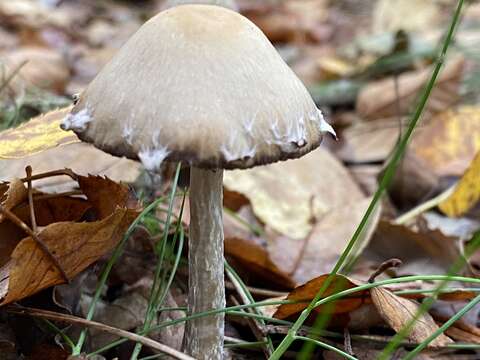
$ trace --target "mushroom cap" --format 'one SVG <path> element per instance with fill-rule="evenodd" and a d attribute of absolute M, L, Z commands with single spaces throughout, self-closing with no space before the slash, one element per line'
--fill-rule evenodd
<path fill-rule="evenodd" d="M 184 161 L 199 168 L 246 168 L 302 156 L 319 146 L 324 131 L 333 131 L 323 118 L 305 87 L 283 60 L 261 30 L 245 17 L 226 8 L 209 5 L 182 5 L 161 12 L 144 24 L 127 42 L 82 93 L 71 114 L 64 119 L 62 128 L 74 130 L 80 138 L 111 154 L 140 160 L 148 170 L 157 170 L 163 160 Z"/>

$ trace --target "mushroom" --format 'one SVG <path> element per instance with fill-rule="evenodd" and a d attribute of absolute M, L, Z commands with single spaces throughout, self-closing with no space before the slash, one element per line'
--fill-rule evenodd
<path fill-rule="evenodd" d="M 334 133 L 332 128 L 326 123 L 303 84 L 285 63 L 263 33 L 247 18 L 229 9 L 211 5 L 181 5 L 161 12 L 143 25 L 127 42 L 82 93 L 72 111 L 63 121 L 62 128 L 74 130 L 80 138 L 111 154 L 140 160 L 146 169 L 156 172 L 163 161 L 180 161 L 191 165 L 190 180 L 189 285 L 188 310 L 191 314 L 225 307 L 222 205 L 222 179 L 224 169 L 241 169 L 288 159 L 299 158 L 318 147 L 325 132 Z M 220 313 L 188 322 L 185 337 L 186 349 L 189 354 L 200 359 L 222 359 L 224 316 Z"/>

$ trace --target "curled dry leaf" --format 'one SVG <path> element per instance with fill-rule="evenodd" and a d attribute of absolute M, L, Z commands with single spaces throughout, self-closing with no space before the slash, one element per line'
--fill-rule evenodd
<path fill-rule="evenodd" d="M 45 243 L 52 254 L 56 257 L 69 278 L 72 278 L 112 249 L 122 238 L 127 229 L 138 214 L 137 204 L 128 188 L 106 178 L 90 176 L 86 177 L 78 176 L 80 187 L 87 199 L 56 195 L 51 195 L 35 191 L 33 199 L 37 221 L 40 228 L 36 236 Z M 27 297 L 45 288 L 64 282 L 62 275 L 52 263 L 48 255 L 38 246 L 36 241 L 20 230 L 14 231 L 15 227 L 8 219 L 3 219 L 0 223 L 2 250 L 5 244 L 9 243 L 9 250 L 1 260 L 0 296 L 2 305 Z M 12 212 L 29 226 L 30 216 L 27 196 L 12 207 Z M 91 222 L 75 222 L 87 219 Z M 15 187 L 20 186 L 16 182 Z"/>
<path fill-rule="evenodd" d="M 322 287 L 329 275 L 325 274 L 309 281 L 303 285 L 296 288 L 287 296 L 287 300 L 298 301 L 299 303 L 280 305 L 273 316 L 278 319 L 286 319 L 297 315 L 307 307 L 309 302 L 314 298 L 316 294 Z M 353 296 L 343 298 L 325 305 L 316 308 L 317 313 L 323 313 L 326 311 L 331 314 L 338 314 L 347 313 L 357 309 L 370 297 L 368 291 L 356 292 Z M 332 282 L 325 291 L 323 297 L 326 297 L 344 290 L 351 289 L 361 284 L 354 280 L 341 275 L 335 275 Z"/>
<path fill-rule="evenodd" d="M 232 266 L 248 271 L 248 275 L 256 279 L 262 280 L 276 288 L 289 290 L 294 288 L 295 284 L 291 277 L 278 268 L 276 264 L 271 260 L 267 250 L 251 241 L 244 240 L 239 238 L 225 238 L 225 255 L 233 260 Z"/>
<path fill-rule="evenodd" d="M 368 246 L 365 250 L 364 257 L 372 261 L 376 264 L 381 262 L 385 259 L 396 257 L 404 263 L 394 271 L 399 275 L 408 275 L 439 274 L 446 273 L 461 255 L 459 246 L 456 238 L 444 235 L 440 230 L 431 230 L 422 225 L 418 230 L 413 230 L 407 226 L 394 224 L 387 221 L 380 221 L 376 230 Z"/>
<path fill-rule="evenodd" d="M 408 299 L 402 298 L 383 288 L 372 288 L 370 291 L 371 298 L 381 316 L 390 327 L 397 332 L 401 331 L 414 317 L 419 309 L 418 303 Z M 406 338 L 413 343 L 419 343 L 425 340 L 439 328 L 429 313 L 423 313 L 413 324 L 410 332 Z M 447 345 L 453 342 L 452 340 L 443 334 L 442 334 L 430 343 L 429 347 L 438 347 Z"/>
<path fill-rule="evenodd" d="M 445 200 L 439 204 L 440 210 L 448 216 L 451 217 L 458 217 L 466 214 L 475 207 L 480 199 L 480 152 L 478 152 L 476 156 L 463 176 L 457 185 L 453 193 Z"/>
<path fill-rule="evenodd" d="M 26 156 L 35 154 L 50 148 L 65 144 L 79 142 L 79 140 L 73 132 L 67 132 L 60 129 L 60 122 L 70 111 L 72 107 L 67 107 L 61 109 L 55 110 L 39 116 L 16 128 L 4 131 L 0 133 L 0 159 L 10 159 L 21 158 Z"/>

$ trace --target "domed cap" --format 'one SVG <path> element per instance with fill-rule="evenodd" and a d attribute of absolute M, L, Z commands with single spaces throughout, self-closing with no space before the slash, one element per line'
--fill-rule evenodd
<path fill-rule="evenodd" d="M 62 128 L 74 130 L 80 138 L 111 154 L 141 160 L 148 170 L 157 170 L 163 160 L 184 161 L 199 168 L 245 168 L 302 156 L 319 146 L 323 131 L 334 131 L 324 120 L 305 87 L 285 63 L 265 36 L 251 21 L 237 13 L 222 7 L 207 5 L 182 5 L 162 12 L 143 25 L 128 41 L 98 75 L 81 95 L 71 114 L 64 119 Z"/>

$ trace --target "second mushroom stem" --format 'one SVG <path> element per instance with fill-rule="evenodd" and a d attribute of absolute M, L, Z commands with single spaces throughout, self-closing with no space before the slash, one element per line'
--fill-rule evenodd
<path fill-rule="evenodd" d="M 223 170 L 207 170 L 191 167 L 190 176 L 190 212 L 191 216 L 189 238 L 189 289 L 188 306 L 189 314 L 194 314 L 225 307 L 224 268 L 224 243 L 222 214 L 223 208 Z M 223 358 L 224 318 L 224 314 L 220 313 L 215 315 L 196 319 L 187 323 L 185 337 L 186 352 L 197 359 L 219 360 Z"/>

